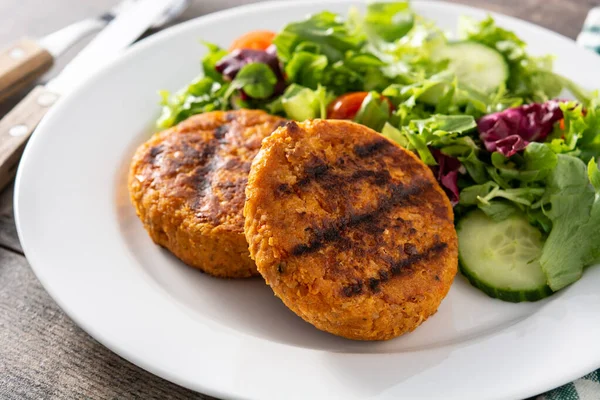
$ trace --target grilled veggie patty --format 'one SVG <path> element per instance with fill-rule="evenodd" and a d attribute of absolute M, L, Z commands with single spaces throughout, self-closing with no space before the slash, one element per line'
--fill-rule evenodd
<path fill-rule="evenodd" d="M 366 127 L 349 121 L 315 120 L 301 123 L 289 122 L 264 141 L 261 150 L 253 162 L 246 191 L 245 218 L 245 234 L 259 271 L 278 297 L 295 313 L 321 330 L 352 339 L 365 340 L 389 339 L 414 329 L 435 312 L 449 289 L 457 270 L 457 237 L 454 229 L 452 207 L 427 166 L 414 155 Z"/>
<path fill-rule="evenodd" d="M 131 199 L 141 220 L 154 242 L 168 249 L 184 262 L 214 276 L 234 278 L 251 276 L 257 274 L 255 264 L 249 257 L 248 248 L 243 232 L 243 218 L 244 192 L 252 160 L 260 148 L 261 141 L 286 121 L 261 111 L 248 110 L 225 112 L 210 112 L 192 117 L 170 129 L 156 134 L 138 149 L 131 164 L 129 180 Z"/>

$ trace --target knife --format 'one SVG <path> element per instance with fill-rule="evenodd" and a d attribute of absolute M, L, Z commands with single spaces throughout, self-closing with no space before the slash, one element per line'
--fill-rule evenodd
<path fill-rule="evenodd" d="M 78 21 L 45 36 L 37 40 L 25 37 L 0 50 L 0 102 L 21 91 L 30 87 L 39 78 L 52 67 L 54 60 L 82 39 L 101 30 L 120 13 L 139 0 L 122 0 L 117 4 L 100 15 Z M 181 14 L 188 5 L 189 0 L 176 0 L 171 6 L 159 19 L 154 21 L 150 29 L 159 29 Z"/>
<path fill-rule="evenodd" d="M 37 86 L 0 121 L 0 190 L 6 186 L 15 176 L 18 163 L 28 139 L 42 118 L 53 105 L 64 95 L 70 92 L 89 76 L 118 55 L 120 51 L 136 40 L 156 20 L 168 9 L 175 0 L 139 0 L 121 12 L 73 59 L 56 78 L 52 79 L 45 85 Z"/>
<path fill-rule="evenodd" d="M 135 0 L 124 0 L 111 9 L 99 16 L 82 20 L 69 25 L 55 32 L 49 34 L 37 40 L 26 37 L 19 40 L 0 51 L 0 102 L 16 93 L 28 87 L 52 67 L 54 60 L 62 54 L 81 39 L 101 29 Z"/>

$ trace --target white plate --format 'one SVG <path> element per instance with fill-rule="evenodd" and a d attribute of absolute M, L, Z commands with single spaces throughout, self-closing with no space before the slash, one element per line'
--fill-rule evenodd
<path fill-rule="evenodd" d="M 231 281 L 215 279 L 187 267 L 152 243 L 129 204 L 125 175 L 134 149 L 148 137 L 158 112 L 156 89 L 178 89 L 199 72 L 200 38 L 226 45 L 238 35 L 256 28 L 279 29 L 287 22 L 324 8 L 345 14 L 351 3 L 321 1 L 262 3 L 210 15 L 172 28 L 140 43 L 65 98 L 48 114 L 30 141 L 19 170 L 15 202 L 19 234 L 28 259 L 43 285 L 69 316 L 103 344 L 135 364 L 176 383 L 214 396 L 259 399 L 304 399 L 320 397 L 351 399 L 443 398 L 448 399 L 493 399 L 526 397 L 559 386 L 600 366 L 600 268 L 589 269 L 580 281 L 547 300 L 531 304 L 512 304 L 489 299 L 459 276 L 437 314 L 412 333 L 388 342 L 369 343 L 353 342 L 318 331 L 286 309 L 261 280 Z M 557 53 L 556 69 L 587 87 L 599 86 L 600 58 L 559 35 L 516 19 L 497 15 L 498 22 L 527 40 L 533 53 Z M 438 22 L 444 28 L 453 30 L 460 14 L 483 18 L 485 12 L 461 6 L 432 2 L 416 2 L 415 11 Z"/>

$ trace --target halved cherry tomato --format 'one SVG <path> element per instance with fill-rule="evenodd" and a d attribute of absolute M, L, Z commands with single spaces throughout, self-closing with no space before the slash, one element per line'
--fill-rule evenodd
<path fill-rule="evenodd" d="M 327 112 L 328 119 L 347 119 L 349 120 L 354 118 L 360 109 L 362 103 L 369 93 L 370 92 L 353 92 L 342 95 L 338 97 L 328 105 Z M 394 111 L 394 107 L 389 98 L 383 97 L 389 104 L 390 111 Z"/>
<path fill-rule="evenodd" d="M 234 40 L 229 49 L 231 51 L 238 49 L 266 50 L 272 43 L 276 33 L 271 31 L 265 30 L 255 30 L 247 33 L 241 36 Z"/>

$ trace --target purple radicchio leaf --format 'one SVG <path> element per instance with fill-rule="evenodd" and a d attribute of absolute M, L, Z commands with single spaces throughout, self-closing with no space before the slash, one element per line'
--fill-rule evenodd
<path fill-rule="evenodd" d="M 563 118 L 563 113 L 559 106 L 560 100 L 551 100 L 544 103 L 535 103 L 509 109 L 482 117 L 477 123 L 480 137 L 489 152 L 499 152 L 505 156 L 509 157 L 524 149 L 532 141 L 542 142 L 552 130 L 555 123 Z"/>
<path fill-rule="evenodd" d="M 439 150 L 431 147 L 430 149 L 438 165 L 431 168 L 436 178 L 446 193 L 453 206 L 457 204 L 459 200 L 458 175 L 464 173 L 464 168 L 458 159 L 445 155 Z"/>
<path fill-rule="evenodd" d="M 221 59 L 215 66 L 216 70 L 229 80 L 233 80 L 242 67 L 248 64 L 258 62 L 268 65 L 275 74 L 278 80 L 274 91 L 274 95 L 282 94 L 285 89 L 285 80 L 277 56 L 275 46 L 271 45 L 266 51 L 250 49 L 236 49 Z"/>

